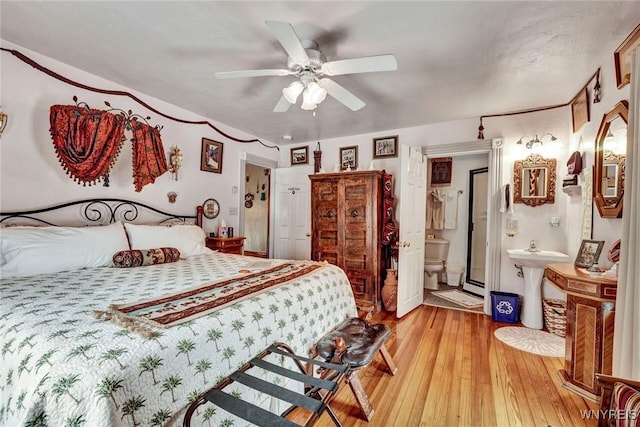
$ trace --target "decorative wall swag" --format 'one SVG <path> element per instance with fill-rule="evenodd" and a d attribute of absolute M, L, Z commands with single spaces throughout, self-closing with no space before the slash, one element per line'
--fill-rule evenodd
<path fill-rule="evenodd" d="M 109 186 L 109 171 L 117 159 L 125 139 L 124 129 L 132 131 L 133 165 L 134 190 L 139 193 L 145 185 L 152 183 L 167 170 L 166 158 L 160 137 L 160 126 L 153 127 L 148 124 L 147 119 L 130 111 L 113 108 L 107 111 L 92 109 L 86 103 L 80 102 L 75 95 L 73 99 L 76 105 L 54 105 L 50 107 L 50 130 L 57 155 L 64 169 L 76 182 L 91 185 L 103 179 L 105 186 Z M 105 101 L 105 106 L 112 107 L 109 103 Z M 111 112 L 117 110 L 117 115 Z"/>
<path fill-rule="evenodd" d="M 86 106 L 75 106 L 53 105 L 50 109 L 50 131 L 57 156 L 64 170 L 75 181 L 84 185 L 91 185 L 103 179 L 108 187 L 108 175 L 120 152 L 124 139 L 124 119 L 119 115 L 115 115 L 104 111 L 91 109 Z"/>
<path fill-rule="evenodd" d="M 232 136 L 224 132 L 210 122 L 205 120 L 201 121 L 194 121 L 177 118 L 161 112 L 148 104 L 129 92 L 103 89 L 93 87 L 76 82 L 53 71 L 41 65 L 15 49 L 9 49 L 0 47 L 0 51 L 8 52 L 20 60 L 40 71 L 56 79 L 73 86 L 93 92 L 119 96 L 126 96 L 151 111 L 165 118 L 184 124 L 189 124 L 206 125 L 221 135 L 233 141 L 243 143 L 248 143 L 257 142 L 268 148 L 276 148 L 279 152 L 279 147 L 275 145 L 268 145 L 256 138 L 252 139 L 240 139 Z"/>

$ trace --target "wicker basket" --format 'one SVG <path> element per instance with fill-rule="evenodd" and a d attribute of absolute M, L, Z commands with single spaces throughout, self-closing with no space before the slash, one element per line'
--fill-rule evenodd
<path fill-rule="evenodd" d="M 561 337 L 565 337 L 566 327 L 566 305 L 565 301 L 554 299 L 544 299 L 543 302 L 544 320 L 545 326 L 549 332 Z"/>

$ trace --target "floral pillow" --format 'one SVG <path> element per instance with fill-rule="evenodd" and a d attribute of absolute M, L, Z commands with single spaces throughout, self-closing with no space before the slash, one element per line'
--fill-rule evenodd
<path fill-rule="evenodd" d="M 113 266 L 120 268 L 128 268 L 175 262 L 180 259 L 180 252 L 178 249 L 169 247 L 161 247 L 163 248 L 141 249 L 135 249 L 119 251 L 113 257 Z"/>

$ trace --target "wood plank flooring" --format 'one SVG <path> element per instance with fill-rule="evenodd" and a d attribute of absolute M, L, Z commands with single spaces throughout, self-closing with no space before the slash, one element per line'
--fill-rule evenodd
<path fill-rule="evenodd" d="M 395 377 L 383 372 L 384 364 L 379 356 L 359 374 L 375 410 L 374 418 L 368 424 L 363 418 L 348 386 L 344 384 L 330 405 L 344 426 L 393 426 L 404 427 L 417 426 L 438 427 L 461 426 L 533 426 L 548 427 L 583 426 L 594 427 L 598 423 L 594 420 L 583 420 L 580 410 L 598 410 L 598 405 L 562 388 L 557 372 L 563 367 L 564 359 L 543 357 L 517 350 L 497 340 L 492 333 L 498 328 L 511 325 L 493 322 L 490 316 L 423 305 L 402 319 L 395 319 L 395 313 L 382 312 L 374 317 L 374 321 L 388 324 L 394 333 L 386 344 L 399 369 Z M 330 417 L 325 413 L 315 426 L 334 426 Z"/>

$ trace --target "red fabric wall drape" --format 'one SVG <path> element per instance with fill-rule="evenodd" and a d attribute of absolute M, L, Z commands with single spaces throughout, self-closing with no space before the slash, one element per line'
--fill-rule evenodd
<path fill-rule="evenodd" d="M 167 171 L 167 165 L 165 153 L 158 129 L 147 124 L 138 122 L 134 117 L 131 121 L 131 125 L 133 132 L 132 142 L 133 154 L 133 174 L 135 191 L 140 192 L 145 185 L 155 182 L 155 179 Z"/>
<path fill-rule="evenodd" d="M 110 169 L 116 160 L 124 141 L 124 117 L 103 111 L 90 109 L 76 106 L 53 105 L 50 109 L 50 131 L 56 153 L 63 167 L 76 182 L 92 185 L 107 175 Z"/>

